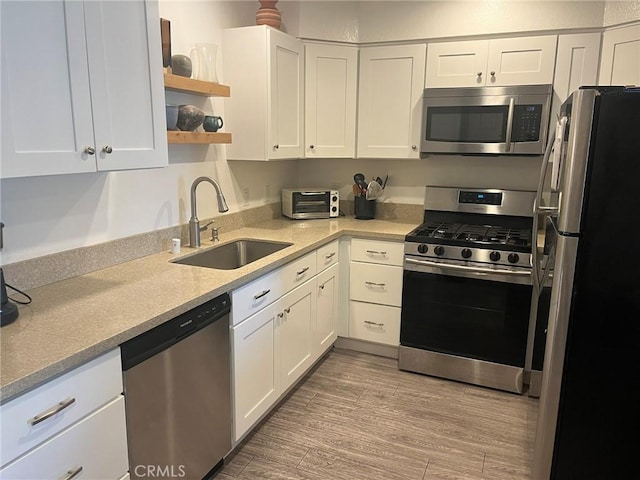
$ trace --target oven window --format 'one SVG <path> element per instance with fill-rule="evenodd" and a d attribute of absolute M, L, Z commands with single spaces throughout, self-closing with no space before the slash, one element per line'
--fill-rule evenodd
<path fill-rule="evenodd" d="M 324 213 L 329 211 L 330 207 L 330 192 L 293 192 L 293 199 L 294 213 Z"/>
<path fill-rule="evenodd" d="M 426 140 L 430 141 L 476 143 L 505 143 L 507 126 L 508 106 L 471 106 L 445 107 L 427 106 L 426 129 Z"/>
<path fill-rule="evenodd" d="M 401 345 L 520 367 L 524 367 L 532 286 L 444 275 L 404 271 L 401 330 Z"/>

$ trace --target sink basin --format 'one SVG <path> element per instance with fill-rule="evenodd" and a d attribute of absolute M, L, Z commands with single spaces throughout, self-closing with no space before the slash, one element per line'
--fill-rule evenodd
<path fill-rule="evenodd" d="M 236 269 L 290 246 L 292 243 L 268 241 L 264 240 L 244 239 L 241 239 L 216 247 L 202 251 L 180 259 L 170 261 L 173 263 L 217 269 L 226 270 Z"/>

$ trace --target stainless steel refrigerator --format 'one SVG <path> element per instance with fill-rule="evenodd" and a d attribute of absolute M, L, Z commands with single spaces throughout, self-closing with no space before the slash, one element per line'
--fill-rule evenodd
<path fill-rule="evenodd" d="M 547 232 L 546 251 L 537 256 L 535 276 L 540 285 L 553 269 L 553 279 L 532 470 L 532 479 L 615 479 L 638 478 L 640 446 L 640 89 L 616 87 L 583 87 L 571 95 L 562 106 L 555 139 L 545 158 L 535 209 L 548 225 L 539 224 L 538 232 Z"/>

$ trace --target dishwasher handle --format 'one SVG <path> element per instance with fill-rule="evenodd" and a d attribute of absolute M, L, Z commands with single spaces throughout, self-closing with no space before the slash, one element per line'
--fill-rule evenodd
<path fill-rule="evenodd" d="M 231 306 L 231 300 L 229 295 L 225 293 L 166 322 L 126 342 L 121 345 L 122 370 L 125 371 L 139 364 L 214 322 L 222 320 L 227 321 Z"/>

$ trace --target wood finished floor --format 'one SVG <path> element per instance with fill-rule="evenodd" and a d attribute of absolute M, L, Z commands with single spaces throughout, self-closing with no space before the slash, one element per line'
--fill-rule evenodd
<path fill-rule="evenodd" d="M 315 480 L 478 479 L 528 479 L 533 439 L 531 435 L 537 411 L 537 400 L 527 397 L 406 372 L 398 371 L 396 360 L 334 348 L 238 447 L 216 479 L 294 479 Z"/>

